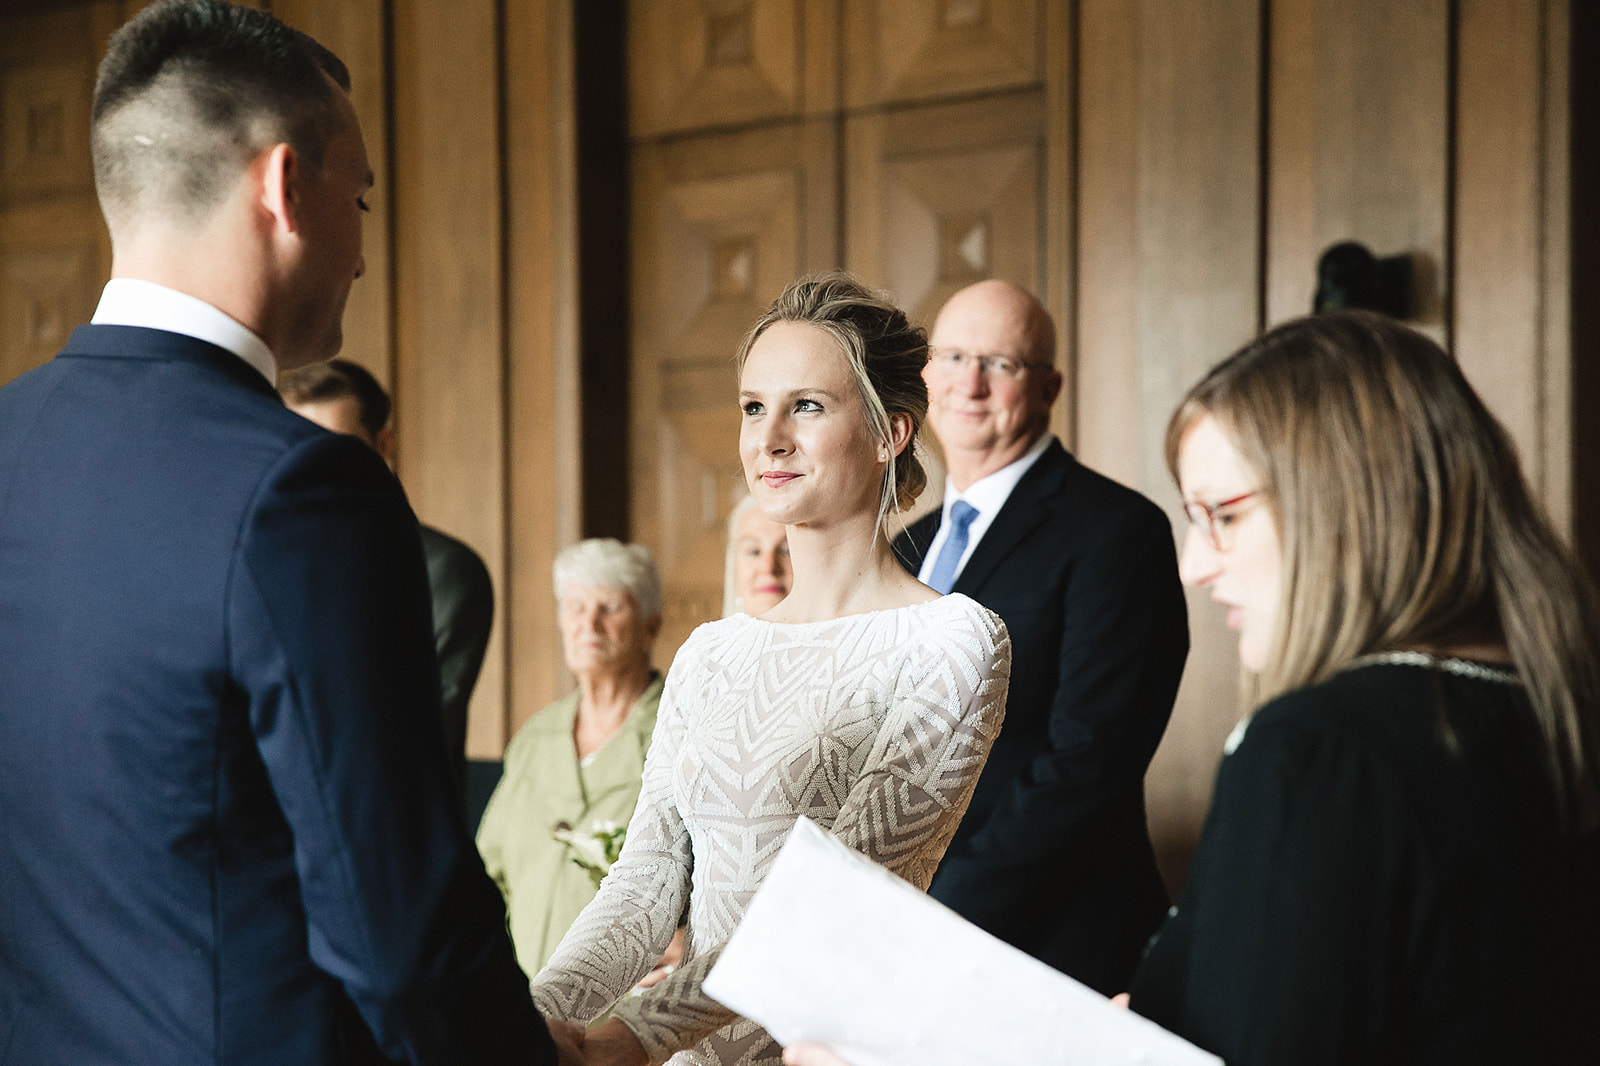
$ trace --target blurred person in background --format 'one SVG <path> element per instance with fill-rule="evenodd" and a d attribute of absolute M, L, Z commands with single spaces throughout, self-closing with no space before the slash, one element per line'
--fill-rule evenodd
<path fill-rule="evenodd" d="M 607 538 L 584 540 L 558 553 L 554 566 L 558 619 L 566 665 L 578 682 L 574 691 L 530 717 L 506 747 L 503 774 L 486 808 L 477 836 L 480 855 L 506 900 L 511 934 L 520 964 L 529 975 L 538 972 L 578 914 L 591 899 L 616 852 L 639 795 L 641 774 L 655 724 L 664 679 L 651 665 L 651 652 L 661 625 L 661 581 L 648 549 Z M 682 953 L 681 932 L 642 984 L 649 985 L 672 971 Z"/>
<path fill-rule="evenodd" d="M 494 594 L 490 575 L 480 556 L 467 544 L 429 525 L 418 523 L 432 602 L 434 642 L 440 665 L 443 731 L 451 773 L 458 789 L 464 792 L 468 704 L 485 656 L 493 622 Z M 327 430 L 354 436 L 370 445 L 392 468 L 398 444 L 391 419 L 392 399 L 368 370 L 349 360 L 335 359 L 280 375 L 278 389 L 290 409 Z"/>
<path fill-rule="evenodd" d="M 725 578 L 724 618 L 738 612 L 759 617 L 783 600 L 792 587 L 793 575 L 790 561 L 786 527 L 770 518 L 756 506 L 754 497 L 746 496 L 733 508 L 728 521 L 728 539 Z"/>

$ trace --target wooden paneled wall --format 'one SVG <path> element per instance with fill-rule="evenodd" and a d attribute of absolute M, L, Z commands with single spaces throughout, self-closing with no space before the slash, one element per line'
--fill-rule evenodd
<path fill-rule="evenodd" d="M 1086 462 L 1148 493 L 1179 518 L 1159 446 L 1166 417 L 1189 382 L 1258 329 L 1309 309 L 1317 254 L 1343 238 L 1412 259 L 1421 280 L 1418 323 L 1451 347 L 1519 441 L 1529 475 L 1563 528 L 1600 511 L 1580 410 L 1596 402 L 1597 375 L 1574 343 L 1573 261 L 1594 256 L 1573 239 L 1572 169 L 1597 153 L 1572 138 L 1594 120 L 1571 112 L 1573 26 L 1597 26 L 1566 0 L 636 0 L 255 0 L 343 55 L 379 182 L 366 232 L 368 272 L 350 298 L 346 350 L 396 392 L 401 476 L 421 517 L 470 541 L 487 559 L 499 593 L 497 632 L 472 709 L 471 752 L 495 756 L 515 726 L 564 688 L 548 569 L 556 549 L 587 533 L 626 533 L 657 551 L 666 575 L 669 617 L 658 660 L 721 605 L 723 518 L 739 494 L 732 354 L 742 333 L 783 285 L 800 272 L 843 265 L 890 291 L 926 323 L 953 288 L 991 274 L 1032 286 L 1057 318 L 1067 387 L 1053 426 Z M 0 16 L 0 380 L 47 358 L 91 308 L 110 261 L 90 186 L 83 118 L 99 49 L 137 0 L 30 0 L 29 13 Z M 1199 829 L 1222 737 L 1238 713 L 1234 641 L 1205 595 L 1190 600 L 1194 648 L 1173 722 L 1149 780 L 1153 829 L 1174 882 Z M 627 86 L 627 129 L 613 130 L 582 74 L 604 67 Z M 583 26 L 616 22 L 626 7 L 625 43 L 598 44 Z M 613 213 L 621 245 L 587 220 Z"/>
<path fill-rule="evenodd" d="M 1147 493 L 1180 518 L 1161 447 L 1166 417 L 1205 368 L 1267 326 L 1310 310 L 1320 251 L 1347 238 L 1410 260 L 1418 280 L 1414 323 L 1450 346 L 1519 442 L 1530 476 L 1562 525 L 1569 525 L 1574 491 L 1573 366 L 1568 326 L 1567 3 L 1476 0 L 1214 0 L 1205 4 L 1155 0 L 786 0 L 635 0 L 629 53 L 634 149 L 633 533 L 660 553 L 671 595 L 665 641 L 673 645 L 720 601 L 722 517 L 739 494 L 732 351 L 766 302 L 798 272 L 839 264 L 886 289 L 926 324 L 952 290 L 981 276 L 1004 276 L 1034 289 L 1058 319 L 1068 385 L 1054 428 L 1086 462 Z M 1222 739 L 1240 713 L 1235 639 L 1203 592 L 1190 598 L 1193 650 L 1173 722 L 1148 780 L 1152 825 L 1170 880 L 1179 882 L 1206 807 Z"/>

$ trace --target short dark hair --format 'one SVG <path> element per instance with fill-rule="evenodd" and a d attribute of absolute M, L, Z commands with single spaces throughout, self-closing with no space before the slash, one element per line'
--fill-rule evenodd
<path fill-rule="evenodd" d="M 392 407 L 390 397 L 372 374 L 359 364 L 343 359 L 334 359 L 325 363 L 316 364 L 282 375 L 279 382 L 279 391 L 287 403 L 294 405 L 333 401 L 352 396 L 357 402 L 360 422 L 369 435 L 374 438 L 388 424 Z"/>
<path fill-rule="evenodd" d="M 343 125 L 331 82 L 348 93 L 351 80 L 343 62 L 312 38 L 263 12 L 215 0 L 159 0 L 115 31 L 99 68 L 92 109 L 91 140 L 97 190 L 108 219 L 151 204 L 197 219 L 218 202 L 250 156 L 272 142 L 287 141 L 310 169 L 319 171 L 327 144 Z"/>

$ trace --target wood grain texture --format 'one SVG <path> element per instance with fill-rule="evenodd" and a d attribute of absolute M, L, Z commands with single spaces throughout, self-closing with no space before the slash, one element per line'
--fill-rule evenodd
<path fill-rule="evenodd" d="M 1267 321 L 1276 323 L 1311 311 L 1317 258 L 1331 243 L 1359 240 L 1379 256 L 1410 253 L 1419 272 L 1418 324 L 1443 341 L 1447 330 L 1442 288 L 1450 270 L 1447 246 L 1450 23 L 1450 0 L 1420 0 L 1400 5 L 1383 0 L 1275 0 L 1272 6 L 1268 100 Z"/>
<path fill-rule="evenodd" d="M 370 209 L 364 220 L 363 244 L 366 272 L 352 288 L 345 314 L 345 344 L 339 356 L 362 364 L 388 388 L 395 382 L 393 262 L 393 169 L 390 156 L 386 86 L 389 57 L 385 52 L 385 5 L 383 0 L 342 0 L 337 4 L 303 0 L 273 0 L 273 15 L 315 38 L 343 60 L 351 74 L 351 95 L 376 181 L 372 193 L 365 199 Z"/>
<path fill-rule="evenodd" d="M 1029 0 L 852 0 L 845 6 L 846 106 L 853 109 L 895 102 L 926 101 L 981 92 L 1010 90 L 1039 85 L 1045 57 L 1044 8 L 1068 6 Z"/>
<path fill-rule="evenodd" d="M 634 158 L 634 315 L 632 379 L 634 460 L 633 537 L 653 550 L 664 579 L 665 617 L 656 658 L 664 666 L 695 624 L 719 616 L 723 599 L 724 519 L 743 491 L 737 448 L 737 389 L 733 357 L 743 335 L 787 283 L 800 274 L 838 265 L 835 211 L 836 138 L 831 122 L 802 122 L 639 146 Z"/>
<path fill-rule="evenodd" d="M 1178 498 L 1165 466 L 1163 443 L 1167 418 L 1189 385 L 1211 364 L 1254 334 L 1260 321 L 1260 0 L 1236 0 L 1199 6 L 1084 0 L 1081 11 L 1078 355 L 1079 458 L 1164 504 L 1181 534 Z M 1206 808 L 1222 740 L 1238 716 L 1235 642 L 1202 589 L 1190 595 L 1192 651 L 1168 731 L 1147 778 L 1151 830 L 1167 878 L 1177 885 Z"/>
<path fill-rule="evenodd" d="M 498 594 L 506 588 L 505 370 L 498 66 L 499 28 L 494 0 L 468 0 L 445 7 L 422 0 L 398 0 L 393 5 L 395 292 L 397 470 L 421 519 L 467 542 L 484 558 Z M 469 751 L 495 750 L 506 722 L 506 650 L 502 626 L 496 626 L 469 711 Z"/>
<path fill-rule="evenodd" d="M 653 0 L 632 5 L 629 12 L 628 51 L 632 134 L 637 137 L 785 119 L 832 109 L 837 96 L 837 61 L 834 43 L 838 22 L 837 0 Z"/>
<path fill-rule="evenodd" d="M 846 119 L 845 258 L 847 267 L 873 286 L 885 288 L 915 321 L 930 326 L 939 308 L 955 290 L 987 277 L 1004 277 L 1034 292 L 1042 292 L 1043 241 L 1045 234 L 1044 175 L 1044 94 L 1037 89 L 961 102 L 881 111 Z"/>
<path fill-rule="evenodd" d="M 570 687 L 556 622 L 552 566 L 557 551 L 580 538 L 581 484 L 584 461 L 578 442 L 580 409 L 577 309 L 576 110 L 571 0 L 508 0 L 505 12 L 507 185 L 518 191 L 507 203 L 507 366 L 508 576 L 498 601 L 508 652 L 508 703 L 504 721 L 481 723 L 471 741 L 484 757 L 498 757 L 504 742 L 530 716 Z"/>
<path fill-rule="evenodd" d="M 104 3 L 51 12 L 0 14 L 0 339 L 0 385 L 52 357 L 76 326 L 90 318 L 111 267 L 110 243 L 94 192 L 88 145 L 88 112 L 96 66 L 108 37 L 121 18 L 113 5 Z"/>

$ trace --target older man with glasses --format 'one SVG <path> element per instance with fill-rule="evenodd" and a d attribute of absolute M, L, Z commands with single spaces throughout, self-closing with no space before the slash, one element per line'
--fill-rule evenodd
<path fill-rule="evenodd" d="M 1063 382 L 1054 364 L 1055 332 L 1049 315 L 1032 295 L 1008 282 L 989 279 L 956 292 L 937 315 L 925 377 L 930 397 L 929 421 L 943 446 L 948 471 L 942 508 L 912 527 L 895 545 L 908 569 L 939 591 L 965 593 L 1003 617 L 1013 640 L 1013 674 L 1006 721 L 966 817 L 933 882 L 929 893 L 997 936 L 1107 994 L 1125 989 L 1144 944 L 1168 906 L 1147 829 L 1142 779 L 1169 717 L 1188 647 L 1187 623 L 1170 526 L 1163 512 L 1143 496 L 1081 465 L 1049 431 L 1049 413 Z"/>

